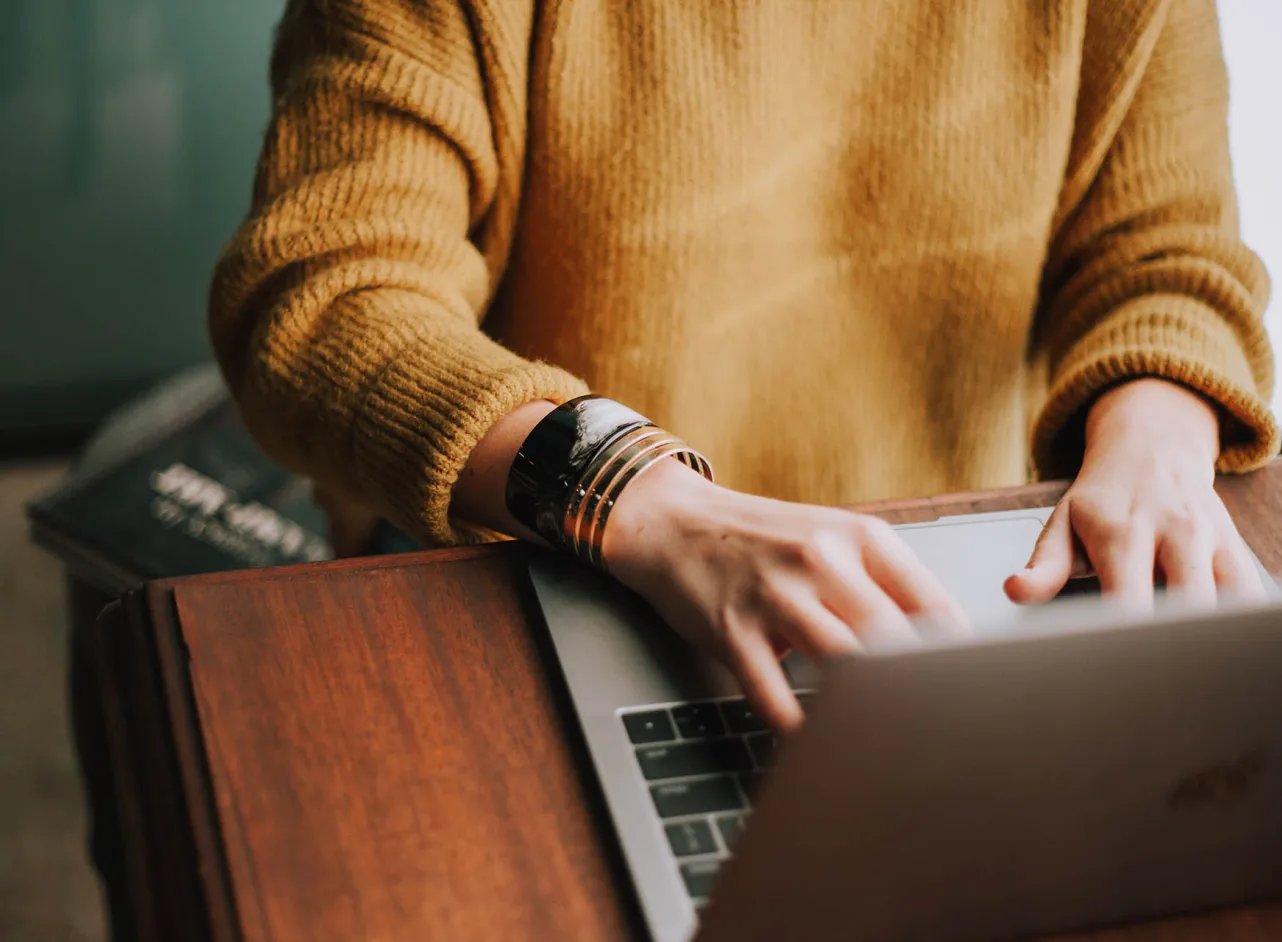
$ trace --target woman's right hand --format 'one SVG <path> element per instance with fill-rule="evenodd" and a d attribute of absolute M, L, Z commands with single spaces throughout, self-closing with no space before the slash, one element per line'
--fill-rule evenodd
<path fill-rule="evenodd" d="M 785 733 L 799 725 L 803 716 L 778 658 L 794 646 L 815 662 L 854 650 L 871 633 L 910 631 L 907 615 L 932 615 L 937 622 L 965 629 L 966 616 L 896 532 L 880 519 L 833 508 L 788 503 L 739 493 L 713 485 L 674 460 L 661 462 L 627 486 L 613 510 L 604 536 L 603 555 L 609 572 L 649 601 L 673 629 L 726 664 L 736 676 L 753 708 L 773 727 Z"/>

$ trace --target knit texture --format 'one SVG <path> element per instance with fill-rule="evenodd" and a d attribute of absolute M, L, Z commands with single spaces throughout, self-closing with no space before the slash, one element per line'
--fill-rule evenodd
<path fill-rule="evenodd" d="M 1080 458 L 1083 411 L 1102 390 L 1136 375 L 1164 376 L 1208 395 L 1223 411 L 1221 470 L 1254 468 L 1278 450 L 1278 431 L 1267 409 L 1274 369 L 1261 318 L 1269 286 L 1260 262 L 1239 241 L 1227 145 L 1225 77 L 1213 0 L 805 0 L 572 0 L 290 0 L 271 65 L 275 102 L 248 217 L 219 262 L 209 317 L 215 351 L 251 430 L 281 462 L 368 505 L 433 544 L 483 536 L 449 514 L 451 490 L 472 448 L 500 416 L 531 399 L 561 401 L 590 389 L 633 406 L 706 453 L 726 486 L 792 500 L 831 504 L 1021 483 L 1031 474 L 1071 474 Z"/>

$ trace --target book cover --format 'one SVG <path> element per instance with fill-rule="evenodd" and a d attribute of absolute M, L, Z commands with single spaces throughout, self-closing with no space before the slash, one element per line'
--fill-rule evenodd
<path fill-rule="evenodd" d="M 278 466 L 262 452 L 244 427 L 228 395 L 205 371 L 171 385 L 110 422 L 60 487 L 27 506 L 34 540 L 60 556 L 75 573 L 105 591 L 118 592 L 154 578 L 331 559 L 323 511 L 312 501 L 308 482 Z"/>

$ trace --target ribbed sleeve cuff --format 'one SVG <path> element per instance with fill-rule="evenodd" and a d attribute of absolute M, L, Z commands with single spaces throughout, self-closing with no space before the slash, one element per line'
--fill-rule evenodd
<path fill-rule="evenodd" d="M 1261 466 L 1279 451 L 1279 430 L 1266 402 L 1273 384 L 1268 351 L 1244 350 L 1239 334 L 1215 310 L 1188 296 L 1156 295 L 1134 300 L 1116 310 L 1081 338 L 1054 370 L 1050 391 L 1033 431 L 1033 456 L 1039 474 L 1045 478 L 1074 475 L 1082 456 L 1085 411 L 1098 395 L 1123 381 L 1148 376 L 1181 383 L 1219 405 L 1221 412 L 1221 452 L 1216 468 L 1222 472 L 1245 472 Z"/>
<path fill-rule="evenodd" d="M 482 542 L 498 535 L 450 516 L 451 492 L 473 448 L 499 419 L 525 403 L 547 399 L 558 404 L 589 391 L 582 381 L 558 368 L 518 357 L 468 324 L 438 321 L 409 328 L 395 356 L 389 358 L 358 412 L 354 431 L 357 472 L 366 494 L 376 494 L 389 505 L 383 509 L 397 524 L 428 545 L 446 546 Z"/>

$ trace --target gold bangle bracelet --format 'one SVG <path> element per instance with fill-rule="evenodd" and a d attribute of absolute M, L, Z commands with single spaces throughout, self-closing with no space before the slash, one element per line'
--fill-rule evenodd
<path fill-rule="evenodd" d="M 572 490 L 562 512 L 561 543 L 582 560 L 598 568 L 605 569 L 602 548 L 606 526 L 614 505 L 626 485 L 662 458 L 674 457 L 709 481 L 713 481 L 713 472 L 706 458 L 675 436 L 652 424 L 629 429 L 606 443 L 583 470 Z"/>
<path fill-rule="evenodd" d="M 599 565 L 600 545 L 604 530 L 601 521 L 609 515 L 611 496 L 617 494 L 617 482 L 640 462 L 646 462 L 647 456 L 658 453 L 674 454 L 681 449 L 682 443 L 673 436 L 665 436 L 642 443 L 618 456 L 617 460 L 610 465 L 607 473 L 594 492 L 594 502 L 584 517 L 577 522 L 580 532 L 579 545 L 583 548 L 584 558 L 594 565 Z M 581 533 L 585 522 L 587 527 L 586 534 Z"/>
<path fill-rule="evenodd" d="M 631 431 L 621 436 L 604 449 L 584 471 L 567 504 L 563 520 L 563 538 L 575 555 L 581 555 L 579 547 L 582 539 L 582 523 L 586 514 L 591 514 L 604 491 L 604 482 L 612 477 L 611 469 L 618 461 L 635 452 L 638 447 L 656 438 L 671 438 L 667 433 L 655 426 L 646 426 Z"/>
<path fill-rule="evenodd" d="M 663 439 L 652 441 L 636 447 L 631 455 L 620 453 L 594 491 L 586 538 L 580 537 L 576 551 L 579 556 L 598 568 L 605 569 L 602 551 L 604 536 L 611 512 L 620 495 L 628 484 L 647 469 L 654 466 L 663 458 L 674 456 L 709 480 L 713 480 L 712 470 L 706 459 L 679 439 L 666 435 Z M 582 512 L 576 526 L 581 532 Z"/>
<path fill-rule="evenodd" d="M 680 441 L 676 440 L 649 450 L 621 469 L 611 489 L 598 504 L 596 513 L 590 523 L 587 549 L 589 563 L 605 571 L 603 552 L 604 536 L 607 524 L 615 503 L 626 485 L 646 470 L 655 466 L 659 460 L 679 454 L 685 447 Z"/>
<path fill-rule="evenodd" d="M 606 496 L 621 467 L 630 465 L 637 455 L 650 449 L 678 442 L 676 438 L 658 429 L 649 435 L 638 436 L 613 454 L 597 474 L 569 521 L 569 542 L 571 550 L 586 560 L 590 554 L 587 548 L 590 542 L 591 521 L 599 514 L 601 502 Z"/>

